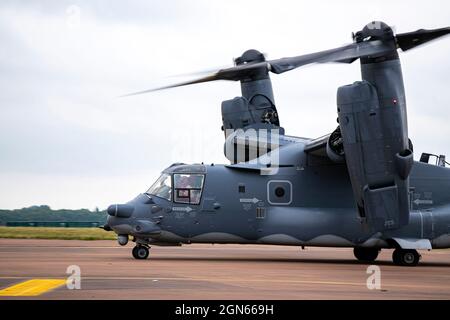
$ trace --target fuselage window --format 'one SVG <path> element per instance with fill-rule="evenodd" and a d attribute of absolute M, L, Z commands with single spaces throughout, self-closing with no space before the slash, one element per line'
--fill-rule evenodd
<path fill-rule="evenodd" d="M 200 202 L 202 191 L 204 179 L 204 174 L 174 174 L 174 202 L 180 203 L 193 204 L 199 204 Z"/>

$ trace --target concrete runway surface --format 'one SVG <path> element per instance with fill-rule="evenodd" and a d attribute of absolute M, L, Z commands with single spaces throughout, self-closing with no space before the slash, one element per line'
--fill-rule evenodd
<path fill-rule="evenodd" d="M 286 299 L 450 299 L 450 250 L 434 250 L 430 252 L 422 252 L 423 258 L 418 267 L 404 267 L 394 266 L 391 261 L 392 250 L 383 250 L 376 263 L 381 269 L 381 290 L 369 290 L 366 285 L 368 264 L 357 262 L 353 256 L 352 249 L 342 248 L 307 248 L 303 251 L 299 247 L 256 245 L 217 245 L 198 244 L 179 247 L 152 247 L 149 260 L 136 260 L 130 256 L 133 243 L 121 248 L 114 241 L 34 240 L 9 239 L 0 239 L 0 290 L 18 284 L 25 286 L 24 281 L 34 279 L 65 279 L 68 265 L 78 265 L 81 269 L 81 290 L 69 290 L 63 284 L 32 297 L 21 296 L 13 297 L 2 295 L 1 299 Z"/>

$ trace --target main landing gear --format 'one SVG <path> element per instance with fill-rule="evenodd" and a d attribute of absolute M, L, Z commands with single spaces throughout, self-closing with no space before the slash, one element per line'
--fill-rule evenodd
<path fill-rule="evenodd" d="M 137 245 L 133 248 L 132 253 L 133 257 L 136 259 L 147 259 L 149 255 L 149 247 L 147 246 L 141 245 Z"/>
<path fill-rule="evenodd" d="M 416 250 L 412 249 L 404 249 L 398 248 L 393 251 L 392 259 L 395 265 L 404 266 L 417 266 L 422 256 Z M 375 261 L 378 256 L 380 249 L 376 248 L 372 248 L 354 247 L 354 253 L 355 257 L 360 261 L 367 262 L 371 262 Z"/>
<path fill-rule="evenodd" d="M 419 262 L 421 258 L 421 256 L 416 250 L 412 249 L 402 249 L 398 248 L 394 250 L 392 257 L 394 264 L 402 266 L 416 266 Z"/>
<path fill-rule="evenodd" d="M 380 249 L 376 248 L 371 248 L 355 247 L 354 250 L 354 256 L 360 261 L 368 262 L 372 262 L 375 261 L 378 256 Z"/>

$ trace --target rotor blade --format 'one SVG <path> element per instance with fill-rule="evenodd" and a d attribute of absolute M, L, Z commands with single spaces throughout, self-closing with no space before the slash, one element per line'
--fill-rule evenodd
<path fill-rule="evenodd" d="M 335 61 L 337 63 L 345 63 L 350 64 L 354 62 L 354 61 L 358 59 L 358 58 L 355 57 L 355 58 L 344 59 Z"/>
<path fill-rule="evenodd" d="M 379 40 L 374 41 L 368 41 L 351 44 L 337 48 L 310 54 L 287 58 L 283 58 L 275 60 L 269 61 L 271 71 L 277 74 L 292 70 L 299 67 L 307 64 L 316 63 L 339 62 L 346 63 L 350 63 L 359 58 L 365 56 L 378 55 L 389 52 L 396 49 L 388 43 L 383 42 Z"/>
<path fill-rule="evenodd" d="M 264 62 L 244 64 L 220 70 L 210 75 L 196 79 L 184 82 L 123 95 L 120 97 L 124 97 L 143 94 L 160 90 L 219 80 L 226 80 L 235 81 L 244 80 L 251 77 L 257 70 L 264 68 L 278 74 L 309 64 L 314 63 L 337 62 L 350 63 L 362 56 L 380 54 L 394 50 L 396 48 L 377 40 L 368 42 L 354 43 L 341 47 L 329 50 L 288 58 L 283 58 Z"/>
<path fill-rule="evenodd" d="M 416 31 L 406 33 L 398 34 L 396 35 L 398 47 L 402 49 L 402 51 L 406 51 L 420 45 L 443 36 L 450 34 L 450 26 L 445 28 L 433 29 L 432 30 L 420 29 Z"/>
<path fill-rule="evenodd" d="M 137 95 L 165 89 L 179 87 L 194 84 L 219 80 L 225 80 L 236 81 L 250 79 L 257 72 L 263 69 L 278 74 L 283 73 L 308 64 L 317 63 L 337 62 L 342 63 L 351 63 L 361 57 L 370 56 L 374 57 L 391 52 L 396 49 L 393 41 L 370 40 L 368 41 L 357 42 L 337 48 L 294 57 L 290 57 L 255 63 L 244 64 L 219 70 L 209 75 L 196 79 L 180 83 L 127 94 L 120 97 Z M 398 47 L 405 51 L 448 34 L 450 34 L 450 27 L 430 30 L 421 29 L 413 32 L 398 34 L 395 36 Z"/>
<path fill-rule="evenodd" d="M 218 80 L 220 79 L 216 79 L 216 74 L 214 74 L 205 77 L 189 81 L 179 83 L 150 89 L 131 93 L 119 96 L 119 98 L 143 94 L 161 90 L 178 87 L 205 82 Z"/>
<path fill-rule="evenodd" d="M 259 62 L 261 63 L 246 64 L 220 70 L 210 75 L 196 79 L 184 82 L 179 83 L 151 89 L 141 91 L 123 95 L 118 97 L 126 97 L 130 96 L 143 94 L 166 89 L 184 86 L 194 84 L 207 82 L 219 80 L 223 80 L 236 81 L 243 80 L 250 77 L 257 69 L 264 68 L 268 69 L 268 62 Z"/>

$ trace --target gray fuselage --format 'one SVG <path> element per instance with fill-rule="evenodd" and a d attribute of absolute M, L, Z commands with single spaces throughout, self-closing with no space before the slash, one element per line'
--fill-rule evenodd
<path fill-rule="evenodd" d="M 359 221 L 346 165 L 311 157 L 304 153 L 302 142 L 279 147 L 280 166 L 274 174 L 262 174 L 256 165 L 197 165 L 204 176 L 203 188 L 199 204 L 176 203 L 172 194 L 170 200 L 143 193 L 127 204 L 134 207 L 133 215 L 126 218 L 108 216 L 108 224 L 117 234 L 128 234 L 145 243 L 166 245 L 188 243 L 249 243 L 308 246 L 353 247 L 357 246 L 387 248 L 397 246 L 400 238 L 408 244 L 427 239 L 433 248 L 450 248 L 450 169 L 418 162 L 414 163 L 410 179 L 410 223 L 399 229 L 382 232 L 374 232 Z M 189 165 L 174 165 L 163 171 L 170 176 L 178 172 L 192 173 Z M 143 232 L 138 224 L 151 225 L 149 231 Z M 281 187 L 284 191 L 276 190 Z"/>

